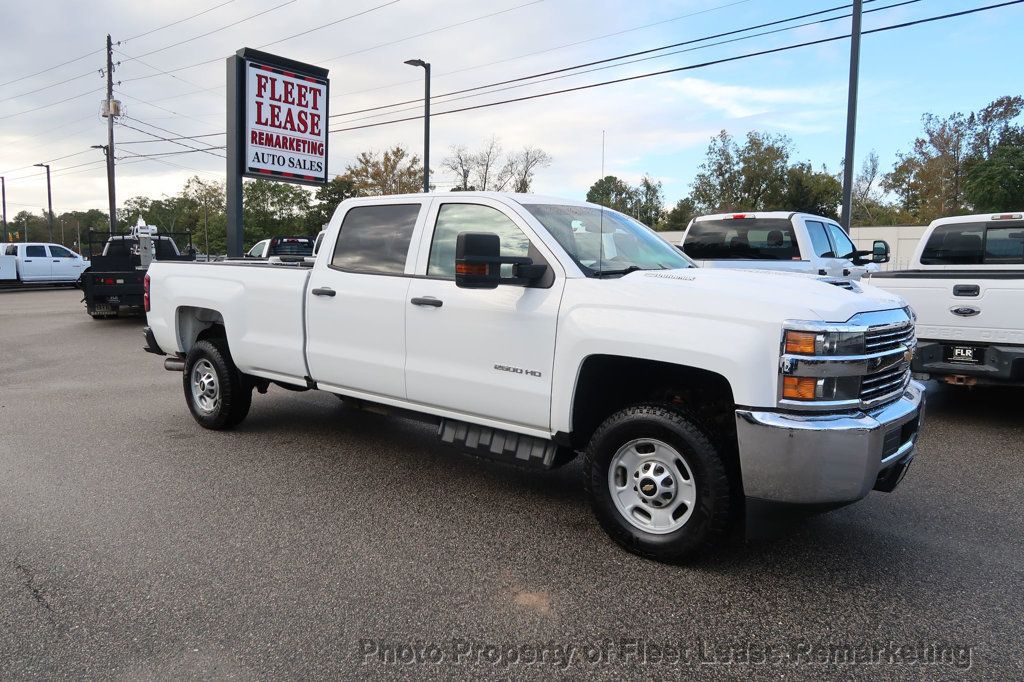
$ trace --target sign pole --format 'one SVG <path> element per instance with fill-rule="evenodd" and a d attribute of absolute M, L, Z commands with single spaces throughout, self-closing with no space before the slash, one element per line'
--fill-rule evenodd
<path fill-rule="evenodd" d="M 244 249 L 244 236 L 242 190 L 242 170 L 244 150 L 244 142 L 241 138 L 245 125 L 244 119 L 245 109 L 241 104 L 244 99 L 245 82 L 244 59 L 237 54 L 227 58 L 227 77 L 226 138 L 227 142 L 226 157 L 226 190 L 227 256 L 233 258 L 241 257 Z"/>

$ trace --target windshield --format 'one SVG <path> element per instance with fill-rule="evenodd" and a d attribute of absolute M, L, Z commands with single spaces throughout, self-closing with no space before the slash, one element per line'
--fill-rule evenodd
<path fill-rule="evenodd" d="M 692 263 L 676 249 L 639 222 L 609 209 L 585 206 L 546 204 L 526 204 L 525 208 L 547 229 L 588 277 L 626 273 L 635 270 L 677 269 L 693 267 Z"/>

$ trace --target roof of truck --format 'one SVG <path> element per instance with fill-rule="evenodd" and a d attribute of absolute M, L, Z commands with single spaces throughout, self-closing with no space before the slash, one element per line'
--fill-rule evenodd
<path fill-rule="evenodd" d="M 370 203 L 384 199 L 413 199 L 417 200 L 422 199 L 426 196 L 432 198 L 436 197 L 455 198 L 483 198 L 511 200 L 524 205 L 535 204 L 554 204 L 588 206 L 599 207 L 599 205 L 577 200 L 525 193 L 482 191 L 447 191 L 439 192 L 433 191 L 428 194 L 420 193 L 414 193 L 350 198 L 344 201 L 348 202 L 361 203 Z"/>

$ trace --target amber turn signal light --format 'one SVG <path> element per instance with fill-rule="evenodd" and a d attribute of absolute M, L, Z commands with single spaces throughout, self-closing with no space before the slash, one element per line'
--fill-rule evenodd
<path fill-rule="evenodd" d="M 816 334 L 811 332 L 787 331 L 785 335 L 785 352 L 794 354 L 811 355 L 815 355 L 815 346 Z"/>
<path fill-rule="evenodd" d="M 813 377 L 807 377 L 785 376 L 783 386 L 783 398 L 806 400 L 813 400 L 816 396 L 816 391 L 817 379 Z"/>

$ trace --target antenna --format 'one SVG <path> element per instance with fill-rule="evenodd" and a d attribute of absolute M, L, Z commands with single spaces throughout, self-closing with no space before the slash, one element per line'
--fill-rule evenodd
<path fill-rule="evenodd" d="M 603 216 L 605 208 L 602 203 L 600 211 L 599 226 L 598 259 L 598 274 L 602 269 L 602 265 L 604 245 L 603 238 Z M 599 181 L 603 181 L 605 174 L 605 130 L 602 130 L 601 165 L 601 176 Z"/>

